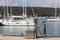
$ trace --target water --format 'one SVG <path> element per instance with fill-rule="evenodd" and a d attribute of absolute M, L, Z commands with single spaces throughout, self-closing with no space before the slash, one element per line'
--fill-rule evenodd
<path fill-rule="evenodd" d="M 46 30 L 47 31 L 46 35 L 51 36 L 60 36 L 60 21 L 54 21 L 50 22 L 52 21 L 47 21 Z"/>
<path fill-rule="evenodd" d="M 24 36 L 26 32 L 26 30 L 28 30 L 34 30 L 34 26 L 29 26 L 29 29 L 28 28 L 28 26 L 1 26 L 0 29 L 0 33 L 3 35 L 21 35 L 23 33 Z"/>
<path fill-rule="evenodd" d="M 44 26 L 43 21 L 46 21 L 46 36 L 60 36 L 60 21 L 49 21 L 45 18 L 38 18 L 38 23 L 37 21 L 38 25 L 37 24 L 38 27 L 37 32 L 37 36 L 43 36 L 44 34 Z"/>
<path fill-rule="evenodd" d="M 43 21 L 46 21 L 46 36 L 60 36 L 60 21 L 48 21 L 47 18 L 38 18 L 37 23 L 37 36 L 43 36 L 44 34 L 44 26 Z M 0 26 L 0 34 L 5 35 L 21 35 L 23 33 L 24 36 L 26 32 L 26 30 L 27 30 L 34 30 L 34 26 L 29 26 L 29 29 L 28 28 L 28 26 Z"/>

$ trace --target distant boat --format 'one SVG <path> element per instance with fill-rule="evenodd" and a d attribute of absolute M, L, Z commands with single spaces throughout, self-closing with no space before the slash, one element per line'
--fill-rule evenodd
<path fill-rule="evenodd" d="M 25 26 L 29 25 L 34 26 L 35 25 L 34 22 L 34 18 L 28 18 L 26 19 L 25 17 L 21 16 L 11 16 L 10 18 L 6 19 L 1 23 L 4 25 L 25 25 Z"/>
<path fill-rule="evenodd" d="M 2 24 L 2 17 L 1 12 L 2 14 L 2 9 L 1 7 L 0 16 L 0 27 Z"/>
<path fill-rule="evenodd" d="M 51 21 L 60 21 L 60 17 L 55 17 L 57 18 L 53 17 L 51 17 L 46 20 Z"/>
<path fill-rule="evenodd" d="M 0 14 L 0 23 L 2 23 L 2 16 Z"/>
<path fill-rule="evenodd" d="M 60 19 L 48 19 L 46 20 L 53 21 L 60 21 Z"/>
<path fill-rule="evenodd" d="M 29 17 L 29 18 L 26 16 L 26 3 L 24 8 L 24 3 L 23 3 L 23 15 L 22 16 L 16 16 L 15 14 L 14 16 L 12 15 L 12 7 L 11 7 L 11 11 L 9 15 L 9 12 L 8 12 L 8 6 L 7 6 L 7 18 L 4 18 L 3 22 L 2 23 L 3 25 L 26 25 L 27 26 L 27 25 L 35 26 L 34 18 L 33 17 Z M 4 16 L 5 17 L 5 15 Z M 10 16 L 9 16 L 10 15 Z"/>

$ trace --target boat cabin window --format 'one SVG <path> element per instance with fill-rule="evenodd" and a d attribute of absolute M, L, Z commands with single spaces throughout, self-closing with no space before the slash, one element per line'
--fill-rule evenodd
<path fill-rule="evenodd" d="M 23 20 L 23 18 L 13 18 L 13 20 Z"/>

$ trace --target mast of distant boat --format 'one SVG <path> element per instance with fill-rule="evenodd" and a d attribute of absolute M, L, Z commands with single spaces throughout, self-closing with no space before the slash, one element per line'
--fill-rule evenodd
<path fill-rule="evenodd" d="M 55 19 L 57 16 L 57 1 L 55 0 Z"/>
<path fill-rule="evenodd" d="M 24 0 L 23 2 L 23 17 L 24 15 Z"/>
<path fill-rule="evenodd" d="M 11 5 L 10 9 L 11 13 L 10 11 L 10 16 L 12 16 L 12 7 Z"/>
<path fill-rule="evenodd" d="M 23 16 L 27 17 L 26 16 L 26 0 L 23 0 Z"/>
<path fill-rule="evenodd" d="M 5 3 L 4 6 L 4 10 L 3 21 L 5 18 Z M 3 1 L 4 3 L 4 0 Z"/>
<path fill-rule="evenodd" d="M 26 8 L 27 10 L 26 5 L 26 0 L 25 1 L 25 18 L 27 14 Z"/>
<path fill-rule="evenodd" d="M 7 6 L 7 17 L 9 17 L 8 5 Z M 8 4 L 8 0 L 7 0 L 7 4 Z"/>

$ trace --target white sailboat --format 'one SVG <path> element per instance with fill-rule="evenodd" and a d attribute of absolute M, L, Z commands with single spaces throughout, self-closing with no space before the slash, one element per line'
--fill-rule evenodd
<path fill-rule="evenodd" d="M 2 24 L 2 17 L 1 19 L 2 16 L 0 14 L 0 24 Z"/>
<path fill-rule="evenodd" d="M 5 18 L 2 23 L 4 25 L 23 25 L 28 26 L 26 25 L 35 26 L 34 19 L 33 17 L 27 18 L 26 15 L 26 1 L 25 4 L 23 0 L 23 15 L 21 16 L 15 16 L 13 15 L 9 16 L 8 12 L 9 14 L 8 9 L 8 5 L 7 8 L 7 12 L 8 16 L 6 20 Z M 11 15 L 12 13 L 12 8 L 11 10 Z M 25 10 L 24 7 L 24 3 L 25 5 Z"/>
<path fill-rule="evenodd" d="M 0 15 L 0 27 L 2 24 L 2 9 L 4 8 L 1 8 Z"/>
<path fill-rule="evenodd" d="M 58 17 L 57 16 L 57 0 L 55 0 L 55 17 L 51 17 L 48 19 L 46 20 L 53 21 L 60 21 L 60 18 Z"/>

